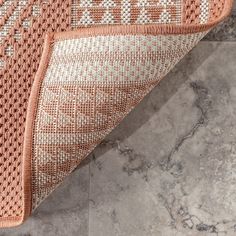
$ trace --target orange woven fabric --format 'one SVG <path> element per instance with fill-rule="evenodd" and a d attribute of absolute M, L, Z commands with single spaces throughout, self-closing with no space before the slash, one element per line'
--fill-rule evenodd
<path fill-rule="evenodd" d="M 22 223 L 38 205 L 94 148 L 128 113 L 209 30 L 228 15 L 232 4 L 230 0 L 201 0 L 195 1 L 183 0 L 48 0 L 0 0 L 0 227 L 13 226 Z"/>

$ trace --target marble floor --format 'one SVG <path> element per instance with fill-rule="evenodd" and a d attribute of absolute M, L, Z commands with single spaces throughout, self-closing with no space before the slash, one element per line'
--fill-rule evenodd
<path fill-rule="evenodd" d="M 12 229 L 0 229 L 0 236 L 189 236 L 207 236 L 236 235 L 236 9 L 228 21 L 215 29 L 188 54 L 172 71 L 105 140 L 75 172 L 45 201 L 23 225 Z"/>

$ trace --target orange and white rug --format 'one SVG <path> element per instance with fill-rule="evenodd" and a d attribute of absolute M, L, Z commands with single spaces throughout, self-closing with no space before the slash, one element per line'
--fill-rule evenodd
<path fill-rule="evenodd" d="M 80 163 L 122 120 L 158 83 L 201 39 L 208 31 L 228 16 L 232 7 L 232 0 L 70 0 L 0 0 L 0 227 L 8 227 L 21 224 L 31 213 Z"/>

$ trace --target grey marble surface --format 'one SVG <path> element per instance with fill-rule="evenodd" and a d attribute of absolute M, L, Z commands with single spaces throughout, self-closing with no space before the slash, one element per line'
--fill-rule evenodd
<path fill-rule="evenodd" d="M 235 41 L 236 39 L 236 1 L 234 1 L 234 4 L 232 12 L 230 16 L 223 22 L 217 26 L 208 34 L 207 34 L 203 40 L 212 41 Z"/>
<path fill-rule="evenodd" d="M 106 139 L 78 169 L 72 173 L 59 188 L 46 199 L 28 220 L 21 226 L 10 229 L 0 229 L 0 236 L 207 236 L 236 235 L 236 60 L 236 42 L 222 42 L 202 41 L 166 77 Z"/>

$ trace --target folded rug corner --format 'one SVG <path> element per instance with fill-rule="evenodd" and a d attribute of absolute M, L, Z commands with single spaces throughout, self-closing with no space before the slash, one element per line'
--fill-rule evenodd
<path fill-rule="evenodd" d="M 21 224 L 32 212 L 92 151 L 159 82 L 212 28 L 228 16 L 232 7 L 233 0 L 125 0 L 19 0 L 2 0 L 0 4 L 0 120 L 0 227 L 9 227 Z"/>

